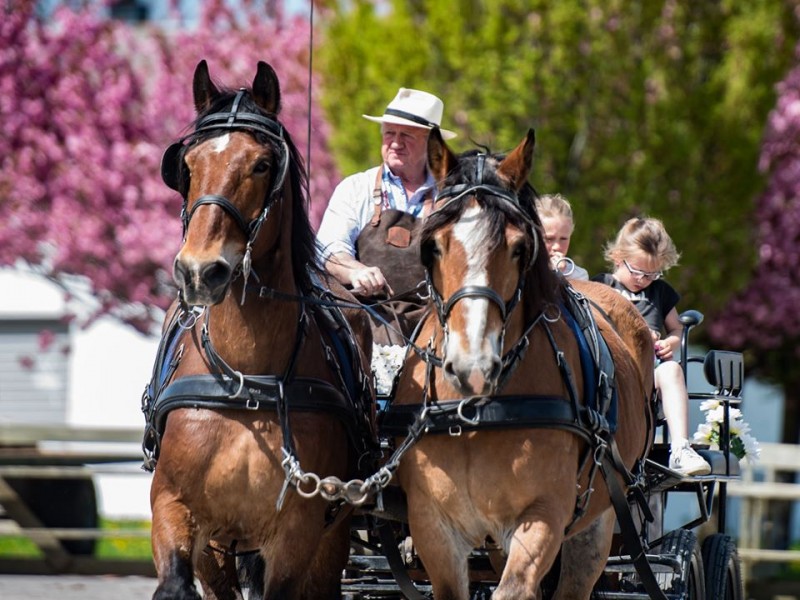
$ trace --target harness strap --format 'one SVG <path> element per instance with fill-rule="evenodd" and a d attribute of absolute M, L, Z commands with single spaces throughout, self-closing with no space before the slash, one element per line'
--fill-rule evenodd
<path fill-rule="evenodd" d="M 203 374 L 182 377 L 167 386 L 153 404 L 149 420 L 156 431 L 163 431 L 169 411 L 182 408 L 223 409 L 243 409 L 275 412 L 278 408 L 279 397 L 290 397 L 292 402 L 285 407 L 292 412 L 326 412 L 338 416 L 355 440 L 359 433 L 350 425 L 352 408 L 347 398 L 330 383 L 313 378 L 297 377 L 285 384 L 280 378 L 273 376 L 248 376 L 244 387 L 240 389 L 241 383 L 238 379 L 220 375 Z M 157 444 L 151 451 L 155 455 L 159 454 Z"/>
<path fill-rule="evenodd" d="M 400 554 L 394 532 L 389 521 L 380 519 L 377 527 L 383 554 L 389 564 L 392 574 L 402 593 L 407 600 L 427 600 L 427 596 L 422 595 L 417 589 L 407 570 Z"/>
<path fill-rule="evenodd" d="M 196 211 L 200 206 L 207 205 L 218 205 L 231 216 L 245 235 L 250 236 L 253 226 L 257 219 L 248 224 L 244 219 L 238 208 L 224 196 L 216 194 L 208 194 L 199 198 L 193 205 L 186 218 L 187 223 L 189 222 Z"/>
<path fill-rule="evenodd" d="M 619 523 L 624 546 L 631 556 L 633 563 L 645 589 L 650 598 L 656 600 L 667 600 L 656 579 L 646 555 L 640 539 L 637 533 L 637 528 L 633 520 L 626 495 L 614 473 L 615 469 L 613 465 L 608 464 L 608 456 L 601 463 L 600 468 L 607 486 L 612 504 Z"/>
<path fill-rule="evenodd" d="M 568 429 L 587 439 L 587 432 L 581 425 L 571 403 L 566 398 L 555 396 L 517 395 L 493 396 L 470 403 L 470 399 L 454 400 L 432 403 L 427 406 L 425 429 L 426 433 L 445 433 L 456 434 L 462 430 L 517 428 L 535 427 Z M 415 422 L 423 405 L 399 405 L 393 404 L 384 412 L 380 425 L 381 432 L 390 435 L 404 435 Z"/>

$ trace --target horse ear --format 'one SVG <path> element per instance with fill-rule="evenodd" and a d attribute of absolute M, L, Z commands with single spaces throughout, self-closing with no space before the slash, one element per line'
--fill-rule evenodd
<path fill-rule="evenodd" d="M 193 79 L 193 95 L 195 108 L 198 114 L 203 112 L 210 107 L 212 103 L 219 95 L 219 91 L 211 80 L 207 64 L 205 60 L 201 60 L 198 64 L 195 71 Z"/>
<path fill-rule="evenodd" d="M 257 68 L 257 72 L 252 85 L 253 94 L 253 98 L 257 105 L 268 113 L 275 115 L 280 111 L 280 88 L 278 78 L 274 70 L 268 63 L 259 60 Z"/>
<path fill-rule="evenodd" d="M 429 134 L 427 146 L 428 164 L 430 170 L 436 182 L 442 182 L 450 172 L 457 164 L 457 158 L 451 151 L 444 141 L 438 127 L 434 127 Z"/>
<path fill-rule="evenodd" d="M 527 180 L 531 170 L 535 143 L 535 133 L 533 129 L 529 129 L 526 137 L 499 165 L 497 169 L 498 174 L 507 179 L 513 188 L 517 191 L 521 189 Z"/>

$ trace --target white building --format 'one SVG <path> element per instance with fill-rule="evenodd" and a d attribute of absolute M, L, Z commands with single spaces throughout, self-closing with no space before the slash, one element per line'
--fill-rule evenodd
<path fill-rule="evenodd" d="M 145 336 L 111 318 L 102 318 L 87 328 L 63 322 L 63 318 L 73 307 L 67 305 L 63 292 L 59 287 L 24 269 L 0 268 L 0 423 L 0 427 L 12 428 L 16 425 L 43 425 L 143 430 L 144 418 L 140 409 L 141 395 L 150 375 L 158 344 L 158 338 Z M 114 468 L 130 471 L 130 475 L 100 475 L 95 477 L 101 515 L 117 517 L 149 517 L 149 486 L 151 475 L 141 471 L 137 463 Z M 137 449 L 128 443 L 128 448 L 134 455 Z"/>

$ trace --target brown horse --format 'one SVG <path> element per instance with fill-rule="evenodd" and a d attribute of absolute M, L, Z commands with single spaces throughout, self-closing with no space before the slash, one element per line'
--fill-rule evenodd
<path fill-rule="evenodd" d="M 315 275 L 315 242 L 306 211 L 306 180 L 301 158 L 277 116 L 280 106 L 279 82 L 271 67 L 260 61 L 251 89 L 221 90 L 214 86 L 204 60 L 196 69 L 193 82 L 194 102 L 198 115 L 193 132 L 168 149 L 161 164 L 164 181 L 184 196 L 184 240 L 173 264 L 181 299 L 170 309 L 152 386 L 145 403 L 149 426 L 144 443 L 155 471 L 151 490 L 153 555 L 160 582 L 153 598 L 198 598 L 193 576 L 198 576 L 207 598 L 242 598 L 233 560 L 239 551 L 257 550 L 266 565 L 263 581 L 251 582 L 267 599 L 340 599 L 340 577 L 349 553 L 349 514 L 336 499 L 336 480 L 354 475 L 356 463 L 372 448 L 372 399 L 366 371 L 370 360 L 359 349 L 371 349 L 370 325 L 361 311 L 346 315 L 326 306 Z"/>
<path fill-rule="evenodd" d="M 652 437 L 648 415 L 653 387 L 653 345 L 647 327 L 632 305 L 608 287 L 590 282 L 578 286 L 583 295 L 571 293 L 565 281 L 550 268 L 528 181 L 534 146 L 533 131 L 506 157 L 473 153 L 455 156 L 434 129 L 429 139 L 429 163 L 439 191 L 435 211 L 428 217 L 421 239 L 423 261 L 428 270 L 432 309 L 417 337 L 417 352 L 410 354 L 399 381 L 392 410 L 426 405 L 427 431 L 402 457 L 397 476 L 407 496 L 409 523 L 414 544 L 427 571 L 437 600 L 468 600 L 468 554 L 491 538 L 507 556 L 494 600 L 539 599 L 541 582 L 564 543 L 560 584 L 555 598 L 566 599 L 588 598 L 608 556 L 614 523 L 607 484 L 598 473 L 602 457 L 609 456 L 612 438 L 625 469 L 631 469 L 646 452 Z M 613 370 L 598 362 L 594 379 L 586 375 L 575 325 L 595 321 L 603 340 L 587 338 L 586 346 L 601 346 L 604 339 L 613 360 Z M 616 409 L 587 408 L 583 393 L 595 387 L 608 400 L 612 385 L 593 385 L 614 370 Z M 585 308 L 582 317 L 571 317 L 570 307 Z M 624 487 L 626 481 L 612 468 L 609 473 Z M 615 413 L 616 433 L 611 437 Z"/>

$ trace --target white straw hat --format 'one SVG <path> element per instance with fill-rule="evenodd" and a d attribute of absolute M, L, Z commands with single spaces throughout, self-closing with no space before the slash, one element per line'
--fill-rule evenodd
<path fill-rule="evenodd" d="M 436 126 L 440 126 L 443 112 L 443 102 L 433 94 L 418 90 L 406 88 L 400 88 L 394 99 L 390 102 L 382 116 L 361 115 L 371 121 L 381 123 L 389 123 L 430 129 Z M 452 139 L 458 135 L 454 132 L 439 128 L 443 139 Z"/>

